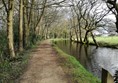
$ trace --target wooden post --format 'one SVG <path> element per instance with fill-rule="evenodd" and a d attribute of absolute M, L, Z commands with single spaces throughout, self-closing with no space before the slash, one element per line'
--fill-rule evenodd
<path fill-rule="evenodd" d="M 107 79 L 108 73 L 105 69 L 102 68 L 102 72 L 101 83 L 107 83 Z"/>

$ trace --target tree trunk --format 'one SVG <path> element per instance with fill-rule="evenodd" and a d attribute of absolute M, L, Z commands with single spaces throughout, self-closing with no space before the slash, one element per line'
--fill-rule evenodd
<path fill-rule="evenodd" d="M 48 0 L 44 0 L 43 3 L 43 5 L 42 10 L 37 22 L 35 27 L 34 28 L 35 35 L 38 36 L 36 35 L 40 33 L 38 33 L 39 31 L 38 32 L 39 28 L 38 30 L 39 27 L 38 27 L 40 23 L 42 20 L 46 7 L 45 8 L 47 1 Z"/>
<path fill-rule="evenodd" d="M 82 43 L 82 39 L 81 28 L 79 26 L 79 33 L 80 39 L 80 43 Z"/>
<path fill-rule="evenodd" d="M 13 59 L 15 56 L 14 48 L 14 44 L 13 39 L 14 41 L 13 36 L 13 18 L 14 4 L 14 0 L 9 0 L 8 5 L 7 19 L 7 33 L 8 47 L 9 54 Z"/>
<path fill-rule="evenodd" d="M 80 43 L 82 43 L 82 35 L 81 26 L 79 25 L 81 25 L 79 21 L 80 21 L 79 18 L 79 16 L 77 20 L 78 20 L 79 27 L 78 25 L 79 31 Z"/>
<path fill-rule="evenodd" d="M 86 31 L 85 38 L 84 36 L 84 41 L 87 45 L 89 41 L 88 40 L 88 35 L 89 31 Z"/>
<path fill-rule="evenodd" d="M 31 6 L 29 16 L 28 24 L 31 30 L 31 34 L 32 32 L 34 35 L 34 31 L 33 22 L 33 16 L 34 12 L 33 14 L 34 11 L 33 11 L 35 0 L 31 0 Z"/>
<path fill-rule="evenodd" d="M 77 41 L 78 42 L 79 42 L 78 33 L 77 29 L 76 28 L 75 26 L 75 33 Z"/>
<path fill-rule="evenodd" d="M 28 19 L 27 12 L 28 14 L 27 10 L 26 5 L 27 7 L 27 2 L 29 1 L 25 0 L 22 0 L 24 1 L 23 5 L 24 4 L 23 14 L 24 20 L 24 28 L 23 35 L 24 47 L 27 47 L 28 46 L 29 36 L 29 32 Z"/>
<path fill-rule="evenodd" d="M 69 38 L 71 42 L 72 40 L 72 35 L 71 28 L 69 32 Z"/>
<path fill-rule="evenodd" d="M 116 29 L 117 34 L 118 32 L 118 15 L 116 15 L 116 24 L 115 22 L 116 26 L 117 31 Z"/>
<path fill-rule="evenodd" d="M 92 32 L 90 32 L 93 40 L 96 46 L 98 47 L 98 44 Z"/>
<path fill-rule="evenodd" d="M 19 51 L 23 51 L 23 0 L 20 0 L 19 11 Z"/>

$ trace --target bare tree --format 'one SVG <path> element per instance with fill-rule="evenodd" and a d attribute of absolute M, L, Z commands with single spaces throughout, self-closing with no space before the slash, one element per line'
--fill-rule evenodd
<path fill-rule="evenodd" d="M 106 4 L 110 11 L 114 14 L 116 19 L 116 24 L 115 22 L 116 26 L 116 30 L 117 28 L 116 32 L 118 32 L 118 5 L 117 0 L 102 0 L 105 1 Z"/>
<path fill-rule="evenodd" d="M 98 24 L 99 24 L 99 23 L 109 12 L 110 11 L 102 10 L 100 8 L 103 4 L 101 3 L 97 0 L 83 0 L 75 1 L 77 0 L 73 1 L 73 0 L 71 1 L 72 5 L 71 8 L 73 9 L 77 17 L 78 24 L 75 26 L 78 26 L 79 32 L 80 37 L 81 37 L 82 31 L 83 29 L 85 32 L 84 40 L 83 42 L 81 38 L 80 41 L 81 42 L 88 43 L 89 41 L 88 42 L 88 37 L 89 33 L 90 33 L 93 39 L 93 40 L 97 46 L 97 43 L 95 39 L 93 33 L 92 35 L 92 31 L 96 29 Z"/>

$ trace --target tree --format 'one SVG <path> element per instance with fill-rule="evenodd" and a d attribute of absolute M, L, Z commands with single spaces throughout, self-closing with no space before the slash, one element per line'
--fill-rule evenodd
<path fill-rule="evenodd" d="M 83 42 L 82 39 L 80 39 L 81 44 L 82 43 L 84 42 L 85 43 L 89 43 L 88 37 L 89 33 L 92 37 L 95 44 L 97 45 L 97 43 L 95 39 L 93 33 L 92 35 L 92 31 L 96 29 L 101 20 L 103 20 L 103 19 L 109 12 L 110 11 L 101 10 L 100 7 L 102 7 L 103 4 L 97 0 L 80 0 L 78 1 L 74 0 L 76 1 L 71 0 L 72 5 L 71 7 L 75 13 L 77 20 L 78 24 L 75 26 L 79 26 L 75 28 L 78 28 L 80 37 L 81 37 L 81 33 L 82 35 L 84 29 L 85 34 L 83 35 L 86 35 L 82 38 L 84 38 Z"/>
<path fill-rule="evenodd" d="M 118 32 L 118 5 L 117 0 L 102 0 L 105 1 L 106 4 L 109 10 L 114 14 L 116 19 L 116 24 L 115 22 L 116 26 L 116 30 L 117 28 L 116 32 Z"/>
<path fill-rule="evenodd" d="M 4 0 L 2 0 L 2 2 L 4 5 L 5 9 L 7 13 L 7 38 L 8 42 L 7 40 L 8 47 L 8 51 L 10 56 L 13 58 L 15 57 L 14 47 L 13 36 L 13 19 L 14 5 L 14 0 L 9 0 L 8 3 L 8 9 L 7 6 Z"/>
<path fill-rule="evenodd" d="M 29 36 L 29 30 L 28 17 L 28 7 L 27 9 L 28 4 L 28 0 L 23 0 L 23 6 L 24 4 L 23 11 L 23 16 L 24 22 L 23 20 L 24 25 L 23 32 L 23 39 L 24 45 L 23 43 L 24 47 L 27 47 L 28 46 Z"/>
<path fill-rule="evenodd" d="M 19 8 L 19 51 L 23 51 L 23 0 L 20 0 L 19 3 L 20 3 Z"/>
<path fill-rule="evenodd" d="M 35 25 L 34 30 L 35 37 L 37 37 L 38 33 L 38 31 L 39 25 L 41 21 L 45 11 L 46 7 L 47 0 L 44 0 L 42 4 L 42 9 L 40 13 L 40 15 L 36 23 L 36 27 Z"/>

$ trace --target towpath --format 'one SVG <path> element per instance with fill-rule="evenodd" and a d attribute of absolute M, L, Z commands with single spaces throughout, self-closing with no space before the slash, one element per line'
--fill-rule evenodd
<path fill-rule="evenodd" d="M 20 76 L 19 82 L 22 83 L 72 83 L 69 80 L 68 76 L 65 74 L 61 66 L 60 66 L 57 54 L 51 45 L 50 41 L 48 40 L 46 40 L 42 42 L 36 49 L 32 51 L 31 56 L 31 58 L 28 65 L 27 69 L 21 77 Z"/>

